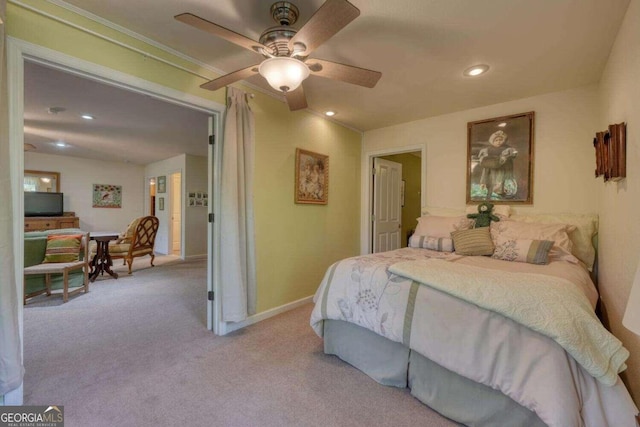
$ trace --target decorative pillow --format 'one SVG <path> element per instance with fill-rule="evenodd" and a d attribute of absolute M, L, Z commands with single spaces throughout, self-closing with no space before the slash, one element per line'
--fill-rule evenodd
<path fill-rule="evenodd" d="M 464 216 L 449 217 L 441 216 L 427 215 L 418 218 L 418 225 L 415 232 L 415 235 L 422 236 L 450 238 L 452 232 L 459 230 L 465 230 L 473 227 L 473 220 L 469 219 Z"/>
<path fill-rule="evenodd" d="M 79 259 L 82 238 L 82 234 L 76 235 L 51 235 L 47 236 L 47 240 L 45 256 L 43 263 L 61 263 L 78 261 Z"/>
<path fill-rule="evenodd" d="M 454 249 L 453 244 L 453 240 L 450 238 L 440 237 L 436 237 L 424 236 L 413 234 L 409 241 L 409 247 L 416 248 L 421 248 L 433 250 L 441 252 L 453 252 Z"/>
<path fill-rule="evenodd" d="M 565 213 L 561 214 L 530 214 L 526 215 L 522 214 L 514 215 L 511 218 L 516 221 L 524 222 L 547 223 L 561 223 L 573 225 L 577 228 L 568 233 L 570 239 L 572 243 L 571 253 L 586 265 L 589 270 L 593 269 L 596 253 L 593 240 L 598 232 L 598 219 L 597 215 L 591 214 L 578 214 Z"/>
<path fill-rule="evenodd" d="M 530 223 L 508 220 L 497 222 L 492 222 L 490 226 L 492 240 L 497 247 L 497 237 L 516 239 L 549 240 L 554 242 L 554 246 L 564 251 L 571 255 L 572 243 L 569 238 L 568 233 L 574 230 L 575 226 L 564 224 L 552 223 L 548 224 L 538 223 Z"/>
<path fill-rule="evenodd" d="M 132 239 L 138 224 L 140 222 L 141 218 L 137 218 L 130 223 L 125 231 L 119 234 L 119 239 L 121 243 L 131 243 Z"/>
<path fill-rule="evenodd" d="M 513 239 L 501 236 L 497 239 L 495 250 L 491 258 L 494 258 L 509 261 L 524 262 L 534 264 L 549 264 L 549 253 L 554 243 L 553 241 L 547 240 Z"/>
<path fill-rule="evenodd" d="M 510 205 L 494 205 L 492 212 L 494 214 L 501 218 L 501 220 L 504 218 L 509 218 L 510 214 Z M 466 207 L 465 214 L 473 214 L 478 213 L 478 205 L 472 205 Z"/>
<path fill-rule="evenodd" d="M 481 228 L 455 231 L 451 233 L 456 254 L 472 256 L 487 255 L 492 255 L 494 251 L 494 245 L 491 238 L 489 227 L 483 227 Z"/>

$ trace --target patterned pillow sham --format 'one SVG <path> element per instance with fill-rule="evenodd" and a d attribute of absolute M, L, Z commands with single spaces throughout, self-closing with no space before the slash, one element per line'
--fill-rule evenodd
<path fill-rule="evenodd" d="M 418 225 L 415 232 L 416 235 L 421 236 L 451 238 L 451 233 L 458 230 L 466 230 L 472 228 L 474 223 L 473 220 L 469 219 L 464 216 L 449 217 L 443 216 L 425 215 L 418 218 Z"/>
<path fill-rule="evenodd" d="M 433 250 L 441 252 L 453 252 L 454 248 L 452 239 L 444 237 L 435 237 L 419 235 L 413 234 L 409 241 L 409 247 L 416 248 L 420 248 Z"/>
<path fill-rule="evenodd" d="M 475 256 L 488 255 L 492 255 L 494 251 L 494 245 L 491 238 L 489 228 L 486 227 L 472 229 L 455 231 L 451 233 L 451 235 L 455 249 L 455 253 L 459 255 Z"/>
<path fill-rule="evenodd" d="M 78 235 L 51 235 L 47 236 L 47 240 L 45 256 L 43 263 L 59 263 L 74 262 L 79 260 L 82 237 L 84 237 L 79 233 Z"/>
<path fill-rule="evenodd" d="M 550 240 L 554 242 L 554 246 L 570 254 L 571 255 L 572 243 L 569 238 L 568 233 L 574 230 L 575 226 L 566 224 L 552 223 L 530 223 L 508 220 L 504 220 L 499 222 L 492 222 L 490 227 L 492 239 L 497 246 L 497 237 L 505 237 L 515 239 Z"/>
<path fill-rule="evenodd" d="M 571 253 L 586 265 L 589 270 L 593 270 L 596 252 L 593 240 L 598 231 L 598 217 L 594 214 L 580 214 L 563 213 L 559 214 L 518 214 L 511 217 L 513 220 L 523 222 L 567 224 L 573 225 L 577 229 L 567 232 L 572 243 Z"/>
<path fill-rule="evenodd" d="M 549 253 L 554 243 L 553 241 L 547 240 L 515 239 L 499 236 L 497 240 L 495 249 L 492 258 L 508 261 L 523 262 L 533 264 L 549 264 Z"/>

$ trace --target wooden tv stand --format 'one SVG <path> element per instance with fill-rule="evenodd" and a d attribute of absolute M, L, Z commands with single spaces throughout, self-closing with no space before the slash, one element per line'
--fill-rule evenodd
<path fill-rule="evenodd" d="M 39 231 L 55 229 L 74 228 L 79 228 L 79 218 L 75 216 L 75 212 L 66 212 L 61 216 L 28 217 L 24 218 L 24 231 Z"/>

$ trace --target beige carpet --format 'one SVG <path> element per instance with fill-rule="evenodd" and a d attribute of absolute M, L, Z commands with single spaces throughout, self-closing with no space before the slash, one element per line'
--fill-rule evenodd
<path fill-rule="evenodd" d="M 452 426 L 457 425 L 433 412 L 410 395 L 408 390 L 382 386 L 338 358 L 322 353 L 322 340 L 309 327 L 310 304 L 223 337 L 216 337 L 206 329 L 206 263 L 202 261 L 182 262 L 170 257 L 162 260 L 152 269 L 144 259 L 136 259 L 132 277 L 118 265 L 123 273 L 118 280 L 102 277 L 92 284 L 89 293 L 73 297 L 64 305 L 58 297 L 37 297 L 25 307 L 25 405 L 65 405 L 65 426 L 417 426 Z"/>

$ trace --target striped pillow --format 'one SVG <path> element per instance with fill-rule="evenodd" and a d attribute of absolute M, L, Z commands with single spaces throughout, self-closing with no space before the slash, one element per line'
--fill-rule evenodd
<path fill-rule="evenodd" d="M 453 241 L 451 238 L 439 237 L 433 237 L 413 234 L 409 241 L 409 247 L 416 248 L 421 248 L 433 250 L 441 252 L 453 252 L 454 248 L 453 245 Z"/>
<path fill-rule="evenodd" d="M 79 235 L 51 235 L 47 236 L 47 242 L 45 256 L 43 263 L 61 263 L 78 261 L 81 247 L 82 235 L 78 234 Z"/>
<path fill-rule="evenodd" d="M 492 257 L 498 259 L 509 261 L 524 262 L 534 264 L 548 264 L 549 260 L 548 258 L 549 252 L 554 244 L 554 241 L 546 240 L 514 239 L 498 236 L 495 250 Z"/>
<path fill-rule="evenodd" d="M 472 229 L 455 231 L 451 233 L 456 254 L 472 256 L 487 255 L 492 255 L 494 250 L 494 245 L 491 239 L 489 227 L 483 227 Z"/>

